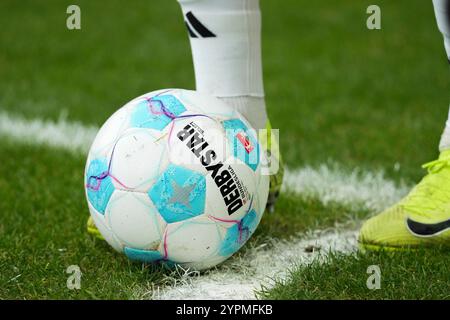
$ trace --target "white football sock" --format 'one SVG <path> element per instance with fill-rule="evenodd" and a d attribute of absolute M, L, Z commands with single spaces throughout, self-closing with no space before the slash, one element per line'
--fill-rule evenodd
<path fill-rule="evenodd" d="M 444 44 L 447 55 L 450 63 L 450 0 L 433 0 L 433 3 L 437 22 L 439 29 L 442 33 L 444 38 Z M 449 116 L 447 120 L 443 134 L 442 134 L 439 146 L 440 151 L 446 150 L 450 149 L 450 110 L 449 112 Z"/>
<path fill-rule="evenodd" d="M 449 115 L 447 120 L 445 126 L 443 133 L 442 133 L 439 145 L 439 149 L 441 152 L 445 150 L 449 150 L 450 148 L 450 109 L 449 111 Z"/>
<path fill-rule="evenodd" d="M 444 39 L 444 43 L 446 52 L 450 63 L 450 0 L 433 0 L 433 3 L 437 22 L 439 29 L 443 35 Z"/>
<path fill-rule="evenodd" d="M 245 116 L 256 129 L 265 128 L 267 118 L 264 97 L 261 56 L 261 19 L 259 5 L 259 0 L 178 0 L 181 5 L 186 25 L 189 33 L 194 65 L 197 91 L 213 95 L 222 99 Z"/>

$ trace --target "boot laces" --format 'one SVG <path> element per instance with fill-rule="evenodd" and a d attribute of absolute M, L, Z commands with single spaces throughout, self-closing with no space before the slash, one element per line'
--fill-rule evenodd
<path fill-rule="evenodd" d="M 424 164 L 422 168 L 427 169 L 428 173 L 416 187 L 412 191 L 407 197 L 409 201 L 404 201 L 403 207 L 409 211 L 424 216 L 429 216 L 432 212 L 441 207 L 450 203 L 450 191 L 442 187 L 447 184 L 450 177 L 448 174 L 438 174 L 444 169 L 450 167 L 450 158 L 445 159 L 438 159 Z"/>

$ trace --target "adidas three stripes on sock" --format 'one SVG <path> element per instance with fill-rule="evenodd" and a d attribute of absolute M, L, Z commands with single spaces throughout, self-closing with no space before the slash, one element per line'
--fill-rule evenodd
<path fill-rule="evenodd" d="M 259 0 L 179 0 L 190 39 L 194 66 L 197 91 L 218 97 L 242 113 L 256 129 L 265 128 L 267 118 L 264 97 L 261 57 L 261 19 L 259 5 Z"/>

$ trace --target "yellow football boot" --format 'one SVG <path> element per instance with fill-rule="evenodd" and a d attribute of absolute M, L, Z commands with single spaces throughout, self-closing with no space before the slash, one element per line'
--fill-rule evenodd
<path fill-rule="evenodd" d="M 450 150 L 441 153 L 438 159 L 422 166 L 428 170 L 428 174 L 417 184 L 407 196 L 399 202 L 378 215 L 365 222 L 360 231 L 359 242 L 361 249 L 377 250 L 382 248 L 387 249 L 416 248 L 424 246 L 450 246 Z"/>

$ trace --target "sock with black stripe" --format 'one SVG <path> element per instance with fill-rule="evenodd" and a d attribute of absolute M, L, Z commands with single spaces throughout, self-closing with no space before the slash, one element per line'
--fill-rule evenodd
<path fill-rule="evenodd" d="M 218 97 L 243 114 L 256 129 L 265 128 L 267 118 L 264 97 L 261 56 L 261 18 L 259 6 L 259 0 L 179 0 L 182 9 L 189 35 L 194 65 L 197 91 Z"/>
<path fill-rule="evenodd" d="M 443 35 L 444 41 L 444 45 L 447 55 L 450 64 L 450 0 L 433 0 L 433 2 L 437 23 L 439 29 Z M 449 112 L 449 116 L 447 120 L 443 134 L 442 134 L 439 146 L 440 151 L 446 150 L 450 149 L 450 110 Z"/>

